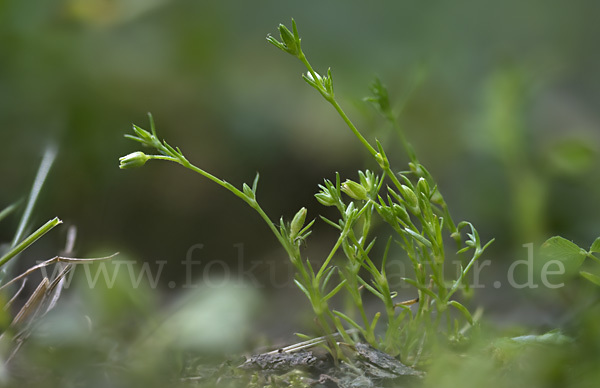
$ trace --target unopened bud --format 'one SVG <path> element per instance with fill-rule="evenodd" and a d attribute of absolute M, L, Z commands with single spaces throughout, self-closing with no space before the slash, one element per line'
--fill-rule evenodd
<path fill-rule="evenodd" d="M 139 167 L 143 166 L 150 157 L 140 151 L 138 151 L 129 154 L 118 159 L 120 163 L 119 168 L 121 169 L 125 169 Z"/>
<path fill-rule="evenodd" d="M 287 52 L 293 55 L 298 55 L 298 47 L 294 36 L 290 30 L 284 25 L 280 23 L 279 28 L 280 36 L 282 40 L 285 45 Z"/>
<path fill-rule="evenodd" d="M 292 239 L 295 239 L 298 235 L 299 233 L 302 229 L 304 225 L 307 213 L 307 209 L 303 207 L 296 213 L 291 223 L 290 230 L 290 235 Z"/>
<path fill-rule="evenodd" d="M 394 203 L 392 206 L 393 211 L 396 217 L 397 217 L 401 220 L 406 224 L 410 223 L 410 218 L 405 208 L 402 206 L 398 204 Z"/>
<path fill-rule="evenodd" d="M 361 185 L 366 189 L 368 194 L 374 194 L 375 189 L 376 191 L 376 187 L 378 184 L 378 179 L 372 171 L 366 170 L 365 172 L 359 171 L 359 176 Z"/>
<path fill-rule="evenodd" d="M 342 191 L 352 198 L 358 200 L 368 200 L 367 191 L 363 186 L 356 182 L 348 180 L 341 185 L 341 191 Z"/>
<path fill-rule="evenodd" d="M 375 156 L 376 162 L 381 166 L 379 167 L 385 168 L 383 169 L 389 168 L 389 161 L 380 153 L 376 153 Z"/>
<path fill-rule="evenodd" d="M 322 191 L 316 194 L 315 195 L 315 199 L 316 198 L 318 202 L 325 206 L 334 206 L 338 203 L 337 202 L 330 193 Z"/>
<path fill-rule="evenodd" d="M 430 187 L 426 179 L 421 177 L 418 181 L 417 186 L 417 188 L 421 194 L 425 195 L 429 200 L 430 196 Z"/>
<path fill-rule="evenodd" d="M 414 213 L 419 212 L 419 206 L 418 199 L 416 195 L 413 191 L 412 189 L 405 185 L 401 185 L 401 193 L 408 206 L 410 211 Z"/>
<path fill-rule="evenodd" d="M 391 208 L 390 208 L 386 206 L 377 206 L 376 209 L 379 214 L 387 223 L 391 225 L 395 225 L 396 222 L 395 215 Z"/>
<path fill-rule="evenodd" d="M 255 199 L 255 194 L 251 188 L 245 183 L 243 185 L 243 193 L 249 198 L 253 200 Z"/>

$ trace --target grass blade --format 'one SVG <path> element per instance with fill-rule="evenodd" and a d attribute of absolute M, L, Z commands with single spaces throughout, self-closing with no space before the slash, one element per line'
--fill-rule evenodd
<path fill-rule="evenodd" d="M 7 207 L 0 212 L 0 221 L 2 220 L 15 210 L 18 206 L 20 201 L 19 201 Z"/>
<path fill-rule="evenodd" d="M 12 242 L 11 247 L 16 247 L 17 242 L 21 240 L 37 199 L 51 167 L 57 155 L 57 148 L 54 146 L 49 146 L 46 150 L 40 165 L 29 196 L 25 210 L 21 219 L 16 233 Z"/>
<path fill-rule="evenodd" d="M 0 258 L 0 267 L 5 265 L 7 262 L 20 253 L 53 228 L 58 225 L 62 223 L 62 221 L 56 217 L 45 224 L 26 238 L 21 242 L 8 251 L 5 255 Z"/>

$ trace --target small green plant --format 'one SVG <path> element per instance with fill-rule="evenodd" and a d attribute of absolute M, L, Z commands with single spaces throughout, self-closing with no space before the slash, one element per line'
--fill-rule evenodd
<path fill-rule="evenodd" d="M 333 336 L 336 332 L 348 345 L 357 340 L 353 333 L 358 332 L 370 345 L 394 355 L 401 355 L 405 361 L 416 363 L 425 347 L 434 343 L 438 332 L 451 339 L 460 339 L 465 329 L 476 324 L 476 320 L 466 307 L 454 298 L 458 290 L 468 289 L 467 274 L 491 242 L 483 244 L 476 229 L 468 222 L 454 223 L 446 203 L 433 177 L 419 161 L 413 149 L 403 135 L 389 101 L 387 91 L 378 79 L 372 86 L 373 97 L 367 98 L 397 130 L 410 160 L 408 172 L 399 173 L 392 167 L 382 145 L 375 140 L 375 147 L 364 137 L 342 109 L 335 97 L 331 68 L 324 76 L 315 71 L 304 54 L 296 25 L 292 19 L 292 31 L 283 25 L 279 26 L 280 40 L 267 36 L 270 43 L 300 60 L 308 71 L 303 77 L 336 111 L 379 166 L 381 175 L 368 170 L 359 172 L 359 181 L 344 180 L 337 174 L 334 182 L 326 179 L 315 196 L 322 205 L 335 207 L 339 212 L 339 220 L 322 219 L 340 232 L 328 254 L 316 268 L 302 256 L 301 245 L 310 234 L 314 220 L 307 223 L 307 210 L 303 206 L 289 222 L 281 218 L 277 224 L 263 210 L 257 199 L 258 173 L 251 186 L 244 183 L 241 190 L 189 162 L 180 149 L 160 140 L 150 114 L 150 132 L 133 124 L 134 135 L 125 136 L 159 152 L 151 155 L 138 151 L 120 158 L 120 169 L 138 167 L 153 159 L 175 162 L 205 177 L 239 197 L 260 215 L 285 250 L 296 271 L 295 283 L 308 299 L 320 329 L 327 340 L 325 345 L 335 358 L 344 356 Z M 415 289 L 417 296 L 413 301 L 399 302 L 395 300 L 397 293 L 391 288 L 386 268 L 392 243 L 398 244 L 411 262 L 414 276 L 401 279 Z M 390 225 L 395 233 L 386 239 L 383 257 L 379 260 L 371 254 L 377 240 L 372 236 L 374 223 L 382 221 Z M 453 242 L 456 253 L 463 261 L 457 279 L 447 279 L 443 268 L 449 256 L 446 240 Z M 367 315 L 363 300 L 365 289 L 383 302 L 384 310 L 371 316 Z M 343 292 L 352 302 L 353 309 L 339 311 L 331 308 L 330 299 Z M 467 239 L 462 238 L 461 231 L 466 228 Z M 378 330 L 384 320 L 385 330 Z M 345 255 L 343 259 L 338 258 L 340 251 Z M 413 311 L 410 304 L 419 304 Z M 470 257 L 462 258 L 470 250 Z M 453 307 L 458 315 L 452 313 Z"/>

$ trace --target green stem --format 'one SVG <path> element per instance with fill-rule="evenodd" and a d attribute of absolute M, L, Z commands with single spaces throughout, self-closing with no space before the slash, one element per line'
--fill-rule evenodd
<path fill-rule="evenodd" d="M 374 158 L 378 153 L 364 137 L 359 131 L 343 110 L 337 101 L 332 97 L 331 99 L 327 99 L 330 103 L 335 109 L 346 124 L 351 130 L 358 139 L 364 146 Z M 397 177 L 394 173 L 389 166 L 381 166 L 386 175 L 391 179 L 395 187 L 400 188 L 401 184 Z"/>
<path fill-rule="evenodd" d="M 374 156 L 378 153 L 362 135 L 343 110 L 337 101 L 333 97 L 329 100 L 328 100 L 331 104 L 336 110 L 340 116 L 351 130 L 361 143 L 362 143 L 372 156 Z"/>
<path fill-rule="evenodd" d="M 151 159 L 165 160 L 175 162 L 203 176 L 229 191 L 240 198 L 256 211 L 269 227 L 272 232 L 291 258 L 296 256 L 295 255 L 287 240 L 286 241 L 280 232 L 275 226 L 271 220 L 255 199 L 249 197 L 240 190 L 229 183 L 220 179 L 213 175 L 199 168 L 192 164 L 186 159 L 182 157 L 178 158 L 168 156 L 156 155 L 152 155 Z"/>
<path fill-rule="evenodd" d="M 364 137 L 359 131 L 343 110 L 333 95 L 331 95 L 317 82 L 318 87 L 317 89 L 324 98 L 332 105 L 339 115 L 354 134 L 367 150 L 374 157 L 379 153 Z M 306 58 L 303 52 L 299 53 L 298 58 L 305 66 L 315 81 L 318 80 L 316 73 Z M 388 167 L 381 166 L 387 176 L 391 179 L 395 186 L 399 188 L 401 185 L 398 179 L 391 169 Z"/>

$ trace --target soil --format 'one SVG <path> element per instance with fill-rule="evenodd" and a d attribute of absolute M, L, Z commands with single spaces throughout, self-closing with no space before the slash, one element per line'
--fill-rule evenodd
<path fill-rule="evenodd" d="M 196 374 L 182 379 L 191 383 L 195 382 L 205 386 L 211 383 L 216 387 L 289 387 L 366 388 L 389 387 L 412 387 L 423 377 L 424 373 L 403 364 L 395 358 L 364 343 L 357 343 L 353 346 L 342 344 L 346 359 L 335 361 L 323 348 L 316 348 L 308 350 L 287 351 L 280 349 L 272 352 L 254 355 L 245 360 L 231 360 L 211 369 L 195 368 Z"/>

